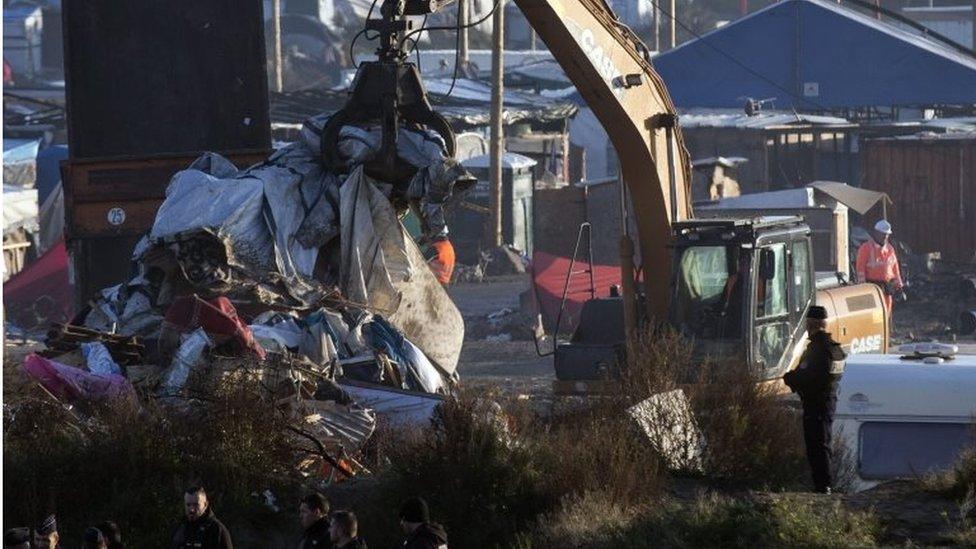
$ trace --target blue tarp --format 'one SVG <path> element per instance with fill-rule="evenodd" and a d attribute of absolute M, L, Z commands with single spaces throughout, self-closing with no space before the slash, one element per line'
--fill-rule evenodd
<path fill-rule="evenodd" d="M 43 204 L 51 192 L 55 189 L 61 178 L 60 169 L 60 162 L 68 157 L 68 150 L 66 145 L 53 145 L 39 151 L 37 155 L 37 175 L 35 187 L 38 191 L 38 196 L 39 204 Z"/>
<path fill-rule="evenodd" d="M 760 99 L 774 98 L 775 109 L 822 110 L 834 108 L 877 106 L 920 106 L 940 104 L 976 104 L 976 59 L 929 39 L 892 26 L 832 2 L 817 0 L 785 0 L 738 20 L 654 58 L 654 65 L 665 81 L 677 107 L 743 107 L 747 98 Z"/>

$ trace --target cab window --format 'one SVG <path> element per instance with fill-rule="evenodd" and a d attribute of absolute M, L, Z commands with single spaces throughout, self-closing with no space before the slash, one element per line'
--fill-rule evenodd
<path fill-rule="evenodd" d="M 780 316 L 788 313 L 787 273 L 786 268 L 786 244 L 778 243 L 763 249 L 773 252 L 770 256 L 772 261 L 772 278 L 759 277 L 757 284 L 757 318 Z"/>
<path fill-rule="evenodd" d="M 793 266 L 794 312 L 802 314 L 804 312 L 811 298 L 811 292 L 812 284 L 811 277 L 809 243 L 805 240 L 792 242 L 791 254 Z"/>
<path fill-rule="evenodd" d="M 685 248 L 680 252 L 675 294 L 671 309 L 672 324 L 683 333 L 701 338 L 715 338 L 722 339 L 739 338 L 743 297 L 749 271 L 749 255 L 744 253 L 737 247 L 703 245 Z"/>

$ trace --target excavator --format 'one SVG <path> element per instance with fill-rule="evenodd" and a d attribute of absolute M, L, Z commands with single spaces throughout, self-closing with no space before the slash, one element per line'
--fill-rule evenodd
<path fill-rule="evenodd" d="M 680 129 L 678 114 L 661 77 L 653 69 L 649 50 L 629 27 L 621 22 L 604 0 L 514 0 L 607 132 L 619 159 L 621 176 L 636 228 L 636 246 L 625 227 L 620 242 L 621 288 L 618 296 L 594 299 L 584 305 L 579 324 L 571 340 L 554 345 L 556 373 L 566 392 L 588 392 L 589 384 L 605 378 L 638 330 L 669 324 L 691 338 L 701 355 L 746 357 L 760 381 L 775 381 L 798 362 L 806 343 L 804 317 L 811 303 L 828 308 L 828 330 L 850 352 L 887 352 L 888 326 L 881 289 L 872 284 L 846 284 L 834 272 L 823 278 L 814 272 L 810 230 L 801 217 L 789 216 L 695 220 L 691 205 L 691 167 Z M 390 178 L 405 170 L 396 156 L 396 132 L 401 125 L 424 126 L 442 135 L 449 153 L 454 151 L 454 134 L 429 103 L 418 68 L 408 61 L 404 37 L 413 32 L 409 16 L 428 15 L 446 7 L 454 0 L 383 0 L 380 19 L 369 19 L 366 26 L 381 38 L 376 60 L 360 64 L 346 107 L 330 120 L 323 132 L 323 159 L 332 163 L 339 126 L 359 121 L 383 126 L 383 147 L 365 168 Z"/>

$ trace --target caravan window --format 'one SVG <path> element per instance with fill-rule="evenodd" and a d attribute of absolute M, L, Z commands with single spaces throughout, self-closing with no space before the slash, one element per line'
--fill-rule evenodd
<path fill-rule="evenodd" d="M 949 467 L 964 449 L 976 447 L 976 426 L 970 423 L 879 422 L 867 422 L 860 427 L 858 465 L 861 478 L 877 480 L 910 477 Z"/>

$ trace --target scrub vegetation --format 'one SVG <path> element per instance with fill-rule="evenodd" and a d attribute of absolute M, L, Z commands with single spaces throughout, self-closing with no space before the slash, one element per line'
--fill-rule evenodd
<path fill-rule="evenodd" d="M 851 511 L 840 497 L 790 493 L 808 489 L 798 413 L 782 403 L 771 388 L 751 383 L 748 371 L 732 359 L 702 363 L 694 358 L 692 344 L 671 333 L 640 337 L 621 373 L 623 391 L 561 410 L 540 410 L 490 391 L 466 391 L 442 406 L 431 428 L 414 431 L 383 429 L 372 437 L 364 463 L 372 472 L 325 488 L 317 475 L 303 476 L 295 471 L 295 445 L 274 402 L 246 380 L 217 386 L 206 400 L 173 415 L 149 401 L 140 409 L 68 410 L 37 392 L 4 407 L 5 524 L 29 524 L 55 509 L 68 539 L 76 539 L 85 526 L 107 519 L 117 520 L 135 547 L 165 547 L 180 513 L 182 487 L 201 481 L 211 494 L 215 511 L 233 533 L 237 547 L 287 547 L 298 537 L 297 502 L 304 490 L 324 491 L 335 508 L 352 508 L 360 518 L 361 532 L 372 547 L 394 546 L 400 535 L 396 513 L 402 499 L 420 494 L 430 502 L 432 518 L 445 526 L 454 547 L 682 547 L 871 546 L 885 541 L 885 528 L 869 507 Z M 699 470 L 671 471 L 624 411 L 652 394 L 678 388 L 685 390 L 705 443 Z M 971 458 L 943 480 L 943 489 L 964 504 L 973 484 Z M 957 540 L 965 543 L 969 530 L 960 528 Z"/>

